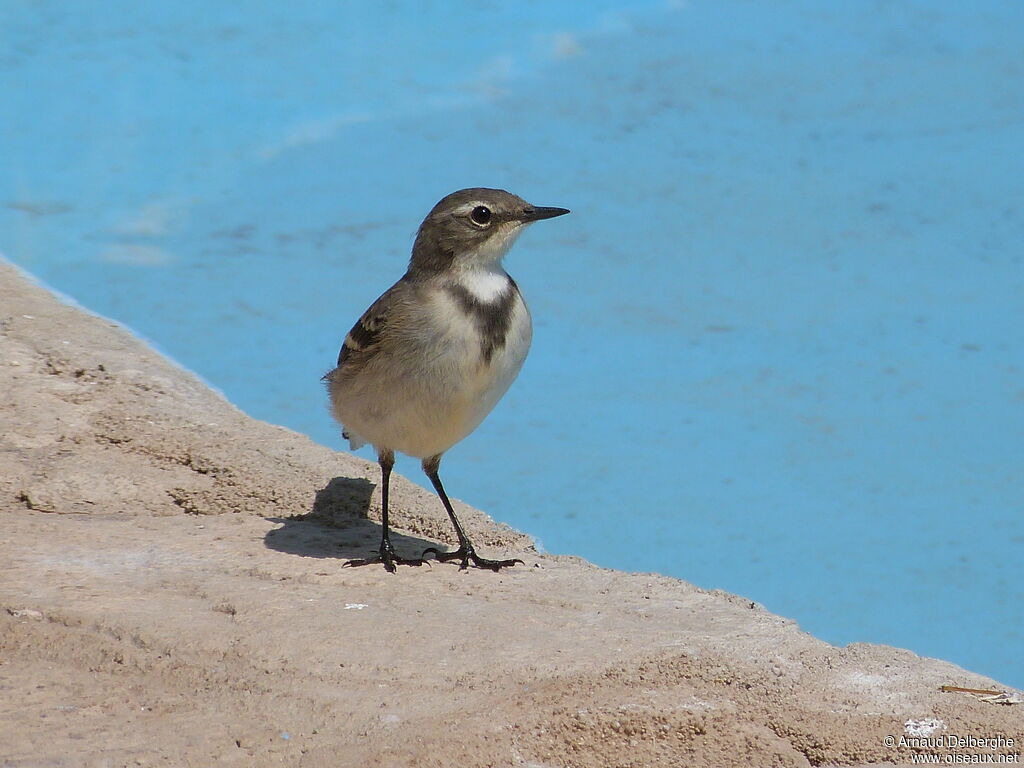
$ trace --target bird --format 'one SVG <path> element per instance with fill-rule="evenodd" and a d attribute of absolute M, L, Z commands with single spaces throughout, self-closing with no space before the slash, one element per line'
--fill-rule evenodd
<path fill-rule="evenodd" d="M 324 376 L 332 412 L 353 451 L 368 443 L 375 448 L 381 473 L 382 539 L 376 556 L 348 561 L 346 567 L 380 564 L 394 574 L 397 565 L 422 565 L 430 553 L 440 562 L 458 561 L 461 570 L 471 566 L 495 571 L 523 562 L 517 559 L 493 560 L 479 556 L 458 519 L 438 474 L 443 454 L 474 431 L 503 396 L 521 369 L 532 340 L 532 318 L 518 286 L 505 270 L 502 261 L 519 235 L 532 223 L 571 213 L 565 208 L 536 206 L 503 189 L 467 188 L 446 195 L 431 210 L 418 229 L 406 273 L 369 306 L 345 337 L 335 367 Z M 399 557 L 390 540 L 388 509 L 389 484 L 396 451 L 419 459 L 454 528 L 459 546 L 453 552 L 428 547 L 419 558 Z"/>

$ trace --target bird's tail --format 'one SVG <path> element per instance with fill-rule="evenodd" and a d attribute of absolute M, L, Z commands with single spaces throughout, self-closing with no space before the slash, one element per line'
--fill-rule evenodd
<path fill-rule="evenodd" d="M 332 386 L 334 375 L 340 370 L 336 368 L 329 371 L 322 376 L 321 380 L 325 382 L 329 392 L 332 396 L 331 408 L 333 414 L 340 424 L 342 423 L 342 437 L 349 441 L 350 450 L 354 451 L 360 448 L 368 442 L 366 440 L 345 426 L 342 422 L 342 416 L 336 409 L 336 404 L 334 403 Z"/>
<path fill-rule="evenodd" d="M 342 432 L 342 436 L 349 441 L 350 449 L 354 451 L 357 450 L 366 444 L 366 440 L 357 435 L 346 428 L 343 428 Z"/>

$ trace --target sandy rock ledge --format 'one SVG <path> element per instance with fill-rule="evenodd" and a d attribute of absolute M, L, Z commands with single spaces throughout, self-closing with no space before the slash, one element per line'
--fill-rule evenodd
<path fill-rule="evenodd" d="M 464 506 L 462 515 L 483 550 L 523 558 L 527 565 L 493 574 L 439 564 L 387 574 L 378 568 L 342 569 L 344 559 L 374 549 L 379 535 L 375 464 L 326 449 L 291 431 L 254 420 L 116 325 L 65 305 L 0 261 L 0 562 L 0 765 L 5 766 L 630 766 L 803 766 L 909 762 L 915 749 L 897 744 L 908 720 L 940 720 L 941 734 L 1015 739 L 996 754 L 1024 752 L 1024 709 L 938 691 L 941 684 L 1000 689 L 997 683 L 946 663 L 884 646 L 831 647 L 747 600 L 660 576 L 605 571 L 575 558 L 541 556 L 526 537 Z M 396 545 L 405 552 L 448 541 L 448 523 L 432 494 L 396 477 Z M 940 755 L 994 750 L 942 747 L 916 750 Z"/>

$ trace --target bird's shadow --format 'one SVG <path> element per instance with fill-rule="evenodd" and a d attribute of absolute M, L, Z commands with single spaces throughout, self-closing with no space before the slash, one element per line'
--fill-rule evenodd
<path fill-rule="evenodd" d="M 323 488 L 317 491 L 309 512 L 286 518 L 266 518 L 282 526 L 266 533 L 264 541 L 267 548 L 304 557 L 356 559 L 371 557 L 378 551 L 383 526 L 367 517 L 375 485 L 364 478 L 335 477 Z M 397 551 L 404 557 L 417 557 L 427 548 L 437 546 L 437 542 L 397 533 L 392 529 L 390 538 Z"/>

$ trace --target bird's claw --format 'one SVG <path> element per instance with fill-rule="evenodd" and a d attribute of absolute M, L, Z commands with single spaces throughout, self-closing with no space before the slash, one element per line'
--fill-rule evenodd
<path fill-rule="evenodd" d="M 341 567 L 358 567 L 376 564 L 383 564 L 386 571 L 390 573 L 395 573 L 397 569 L 396 565 L 405 565 L 418 567 L 428 563 L 424 558 L 413 559 L 397 557 L 390 549 L 383 549 L 376 556 L 363 559 L 353 559 L 345 562 Z"/>
<path fill-rule="evenodd" d="M 421 557 L 425 559 L 429 553 L 433 553 L 435 559 L 441 562 L 447 562 L 455 560 L 460 560 L 459 570 L 467 570 L 471 564 L 475 567 L 491 570 L 496 572 L 505 567 L 511 567 L 517 564 L 526 564 L 521 559 L 491 560 L 478 556 L 472 547 L 460 546 L 457 550 L 449 552 L 443 552 L 434 547 L 424 550 Z"/>

